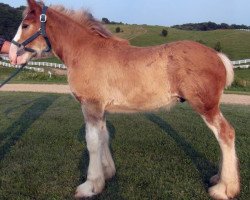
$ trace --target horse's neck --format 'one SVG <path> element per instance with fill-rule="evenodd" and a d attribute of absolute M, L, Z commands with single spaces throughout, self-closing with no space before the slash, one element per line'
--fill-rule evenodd
<path fill-rule="evenodd" d="M 46 29 L 48 37 L 51 43 L 54 52 L 66 65 L 70 65 L 72 61 L 73 57 L 72 55 L 76 55 L 81 56 L 81 51 L 86 51 L 85 47 L 89 46 L 88 43 L 94 39 L 92 35 L 86 30 L 78 24 L 74 22 L 70 19 L 63 15 L 54 11 L 50 11 L 49 13 L 48 11 L 48 16 L 47 29 Z"/>

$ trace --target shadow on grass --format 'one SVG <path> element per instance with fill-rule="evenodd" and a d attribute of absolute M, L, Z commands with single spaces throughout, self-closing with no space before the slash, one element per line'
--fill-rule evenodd
<path fill-rule="evenodd" d="M 0 161 L 3 160 L 6 155 L 27 130 L 48 108 L 58 97 L 58 96 L 49 95 L 45 95 L 35 100 L 33 104 L 25 111 L 22 114 L 11 126 L 4 131 L 0 133 L 0 140 L 2 144 L 1 143 L 0 150 Z"/>
<path fill-rule="evenodd" d="M 218 172 L 218 168 L 214 166 L 211 162 L 207 160 L 203 154 L 194 149 L 190 143 L 186 141 L 184 137 L 182 136 L 176 131 L 167 123 L 161 118 L 154 114 L 145 114 L 146 118 L 157 125 L 169 135 L 176 143 L 185 153 L 191 160 L 199 172 L 201 177 L 204 184 L 205 189 L 206 189 L 210 186 L 209 181 L 210 177 Z"/>
<path fill-rule="evenodd" d="M 106 186 L 103 192 L 100 194 L 89 199 L 97 200 L 100 199 L 117 199 L 121 200 L 125 199 L 121 196 L 120 191 L 120 189 L 117 175 L 110 180 L 106 181 Z M 84 183 L 86 181 L 87 177 L 87 173 L 89 161 L 89 156 L 88 151 L 86 147 L 85 136 L 85 125 L 80 128 L 78 136 L 79 141 L 85 144 L 85 147 L 83 151 L 82 156 L 79 163 L 80 177 L 80 184 Z M 109 132 L 110 138 L 110 142 L 111 144 L 111 140 L 115 138 L 115 133 L 116 131 L 114 126 L 108 120 L 107 122 L 107 127 Z M 112 147 L 110 146 L 112 157 L 114 157 Z"/>

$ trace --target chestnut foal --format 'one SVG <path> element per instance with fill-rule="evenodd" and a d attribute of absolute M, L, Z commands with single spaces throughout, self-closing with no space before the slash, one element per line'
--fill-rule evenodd
<path fill-rule="evenodd" d="M 219 107 L 220 99 L 224 89 L 232 83 L 234 75 L 232 65 L 226 56 L 198 43 L 187 41 L 176 42 L 160 46 L 141 48 L 132 46 L 126 41 L 115 37 L 87 12 L 68 10 L 61 6 L 52 6 L 47 9 L 42 3 L 37 3 L 33 0 L 28 0 L 28 6 L 24 13 L 24 18 L 18 30 L 10 49 L 10 59 L 13 64 L 20 64 L 25 63 L 33 57 L 51 49 L 68 66 L 68 80 L 72 93 L 81 104 L 86 126 L 86 138 L 90 159 L 86 182 L 80 185 L 76 191 L 76 197 L 90 197 L 99 193 L 103 190 L 106 180 L 114 176 L 116 169 L 109 148 L 109 135 L 106 127 L 105 112 L 132 112 L 153 110 L 163 107 L 168 107 L 176 102 L 185 100 L 197 111 L 214 134 L 219 143 L 222 153 L 221 166 L 218 174 L 212 177 L 211 181 L 214 185 L 209 190 L 210 196 L 215 199 L 229 199 L 235 197 L 240 192 L 240 187 L 237 156 L 235 150 L 235 132 L 233 128 L 223 116 Z"/>

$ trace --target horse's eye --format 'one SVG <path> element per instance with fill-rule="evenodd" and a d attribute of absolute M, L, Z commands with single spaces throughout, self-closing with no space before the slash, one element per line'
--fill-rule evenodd
<path fill-rule="evenodd" d="M 24 29 L 28 28 L 29 25 L 27 24 L 23 24 L 22 27 L 22 29 Z"/>

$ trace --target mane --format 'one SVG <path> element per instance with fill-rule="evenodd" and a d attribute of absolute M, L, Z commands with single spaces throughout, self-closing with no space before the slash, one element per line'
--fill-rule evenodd
<path fill-rule="evenodd" d="M 126 44 L 128 44 L 130 43 L 126 40 L 115 36 L 106 28 L 104 26 L 99 20 L 95 19 L 91 13 L 87 10 L 82 9 L 80 10 L 74 11 L 76 10 L 66 9 L 64 6 L 60 5 L 53 5 L 49 7 L 56 11 L 57 11 L 66 16 L 70 18 L 74 21 L 88 29 L 89 31 L 101 36 L 101 37 L 114 39 L 114 40 L 122 42 Z"/>
<path fill-rule="evenodd" d="M 76 10 L 66 9 L 64 6 L 60 5 L 53 5 L 49 7 L 70 18 L 74 21 L 80 24 L 91 31 L 96 33 L 102 36 L 102 37 L 109 38 L 113 37 L 112 33 L 104 27 L 102 23 L 94 18 L 92 14 L 86 10 L 83 9 L 75 11 Z"/>

